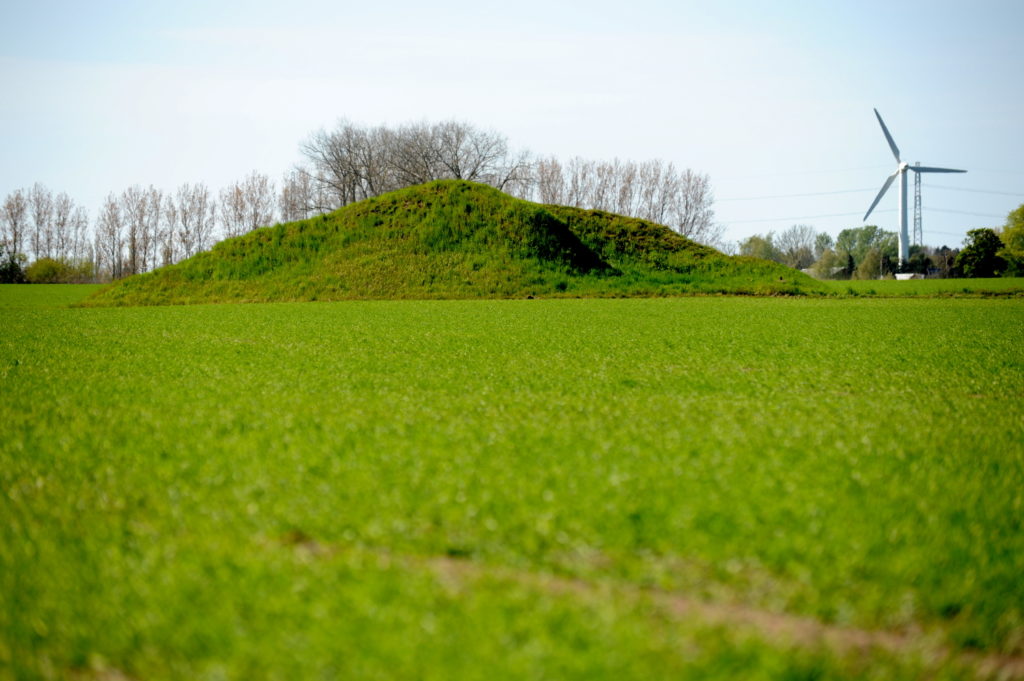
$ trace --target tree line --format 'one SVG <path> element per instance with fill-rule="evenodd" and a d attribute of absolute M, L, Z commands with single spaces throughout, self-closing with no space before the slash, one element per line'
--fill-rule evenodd
<path fill-rule="evenodd" d="M 810 225 L 794 225 L 779 233 L 756 234 L 740 242 L 737 247 L 740 254 L 771 260 L 802 270 L 822 279 L 876 279 L 897 273 L 899 269 L 897 234 L 872 225 L 842 230 L 836 238 L 824 232 L 817 232 Z M 1024 204 L 1008 215 L 1006 224 L 999 229 L 981 228 L 968 231 L 964 246 L 959 248 L 910 245 L 909 258 L 902 271 L 943 278 L 962 277 L 1024 276 Z"/>
<path fill-rule="evenodd" d="M 39 182 L 29 189 L 17 189 L 7 195 L 0 210 L 0 241 L 3 258 L 0 281 L 20 280 L 74 282 L 109 280 L 143 272 L 187 258 L 210 247 L 218 237 L 232 237 L 271 223 L 278 211 L 274 184 L 264 175 L 254 172 L 243 180 L 221 190 L 218 200 L 204 183 L 187 183 L 170 192 L 135 185 L 106 197 L 91 224 L 85 207 L 77 204 L 63 192 L 55 194 Z"/>
<path fill-rule="evenodd" d="M 575 158 L 563 163 L 555 157 L 540 158 L 510 147 L 506 136 L 457 121 L 369 127 L 342 121 L 332 130 L 315 132 L 300 146 L 304 161 L 283 175 L 279 184 L 256 171 L 216 193 L 203 183 L 186 183 L 171 191 L 137 185 L 108 194 L 94 217 L 64 192 L 55 193 L 40 183 L 8 193 L 0 210 L 0 281 L 101 281 L 119 278 L 172 264 L 211 247 L 218 239 L 234 237 L 272 223 L 305 219 L 393 190 L 438 179 L 459 179 L 484 183 L 523 199 L 619 213 L 664 224 L 697 241 L 715 245 L 721 237 L 721 226 L 714 223 L 713 196 L 708 176 L 661 161 L 597 161 Z"/>
<path fill-rule="evenodd" d="M 894 271 L 894 263 L 899 249 L 896 233 L 883 230 L 874 225 L 845 229 L 835 238 L 824 232 L 817 232 L 809 225 L 797 224 L 779 233 L 756 234 L 740 242 L 738 247 L 740 254 L 776 261 L 794 268 L 804 270 L 819 278 L 840 279 L 844 278 L 865 279 L 876 278 L 885 273 Z"/>

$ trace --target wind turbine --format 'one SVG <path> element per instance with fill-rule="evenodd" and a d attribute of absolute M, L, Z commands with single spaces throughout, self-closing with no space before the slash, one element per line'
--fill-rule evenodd
<path fill-rule="evenodd" d="M 899 177 L 900 181 L 899 202 L 899 262 L 901 269 L 909 258 L 909 243 L 907 219 L 907 171 L 911 170 L 917 173 L 933 172 L 938 173 L 966 173 L 962 170 L 915 165 L 911 166 L 906 162 L 901 161 L 899 150 L 878 111 L 874 109 L 875 114 L 898 165 L 897 170 L 888 177 L 864 217 L 864 222 L 882 198 L 895 179 Z"/>

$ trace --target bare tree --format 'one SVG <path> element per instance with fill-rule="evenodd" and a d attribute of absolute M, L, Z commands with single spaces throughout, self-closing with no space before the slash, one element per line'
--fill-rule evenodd
<path fill-rule="evenodd" d="M 236 237 L 259 227 L 268 225 L 273 221 L 275 192 L 274 186 L 267 176 L 253 171 L 243 180 L 220 191 L 219 211 L 226 238 Z"/>
<path fill-rule="evenodd" d="M 323 129 L 312 135 L 302 146 L 302 151 L 312 166 L 312 171 L 299 170 L 307 173 L 308 178 L 320 184 L 325 200 L 315 208 L 321 211 L 328 211 L 341 206 L 348 202 L 348 191 L 351 178 L 347 162 L 347 156 L 335 139 L 341 132 L 328 133 Z"/>
<path fill-rule="evenodd" d="M 196 246 L 197 240 L 194 212 L 192 198 L 192 189 L 190 185 L 185 184 L 179 187 L 176 196 L 175 212 L 177 217 L 177 241 L 181 248 L 183 258 L 189 258 L 197 250 Z"/>
<path fill-rule="evenodd" d="M 123 234 L 124 228 L 120 202 L 117 196 L 111 193 L 105 201 L 98 218 L 96 232 L 96 248 L 100 269 L 105 268 L 111 279 L 120 279 L 123 275 Z"/>
<path fill-rule="evenodd" d="M 84 207 L 76 205 L 74 200 L 65 192 L 60 192 L 53 197 L 53 215 L 52 226 L 53 242 L 51 256 L 71 266 L 75 282 L 86 282 L 94 276 L 96 268 L 90 243 L 88 214 Z"/>
<path fill-rule="evenodd" d="M 681 232 L 681 222 L 685 206 L 684 199 L 684 189 L 685 175 L 680 175 L 675 169 L 673 164 L 669 163 L 662 178 L 661 197 L 661 212 L 656 221 L 670 226 L 677 231 Z"/>
<path fill-rule="evenodd" d="M 215 203 L 210 197 L 208 189 L 204 183 L 186 184 L 180 185 L 175 198 L 175 208 L 177 232 L 177 240 L 182 250 L 181 254 L 183 258 L 188 258 L 197 253 L 204 250 L 210 245 L 216 213 Z"/>
<path fill-rule="evenodd" d="M 162 218 L 157 236 L 157 256 L 162 266 L 170 265 L 177 261 L 178 225 L 178 207 L 174 198 L 169 193 L 164 200 Z"/>
<path fill-rule="evenodd" d="M 391 133 L 385 126 L 379 126 L 362 131 L 357 136 L 358 144 L 353 147 L 353 158 L 361 187 L 359 199 L 377 196 L 400 187 L 394 179 L 394 168 L 389 155 L 390 146 L 389 141 Z"/>
<path fill-rule="evenodd" d="M 29 192 L 29 200 L 32 220 L 31 235 L 31 245 L 34 259 L 45 257 L 51 257 L 53 236 L 52 231 L 53 209 L 53 199 L 50 190 L 42 184 L 37 182 Z"/>
<path fill-rule="evenodd" d="M 388 131 L 380 136 L 388 145 L 387 153 L 392 169 L 394 183 L 400 186 L 409 186 L 424 183 L 447 175 L 442 171 L 439 149 L 438 126 L 432 126 L 426 123 L 416 123 L 403 126 L 392 132 Z"/>
<path fill-rule="evenodd" d="M 560 205 L 566 203 L 565 178 L 561 164 L 555 157 L 537 161 L 535 173 L 536 177 L 535 185 L 540 203 Z"/>
<path fill-rule="evenodd" d="M 261 227 L 270 225 L 274 219 L 274 203 L 275 189 L 274 185 L 266 175 L 253 171 L 245 179 L 242 185 L 246 208 L 246 228 L 248 232 Z"/>
<path fill-rule="evenodd" d="M 720 241 L 723 230 L 722 226 L 714 224 L 713 194 L 708 175 L 694 172 L 688 168 L 681 177 L 681 186 L 674 212 L 672 227 L 684 236 L 705 244 L 714 245 Z"/>
<path fill-rule="evenodd" d="M 468 127 L 453 121 L 447 121 L 437 125 L 435 135 L 437 160 L 444 176 L 454 179 L 474 180 L 480 172 L 486 155 L 490 155 L 492 144 L 488 141 L 478 142 L 472 139 Z"/>
<path fill-rule="evenodd" d="M 661 216 L 662 210 L 660 193 L 662 177 L 662 162 L 657 160 L 643 162 L 638 169 L 638 184 L 639 204 L 636 217 L 661 223 Z"/>
<path fill-rule="evenodd" d="M 317 213 L 316 206 L 320 203 L 315 195 L 318 184 L 311 177 L 307 169 L 297 168 L 285 174 L 278 200 L 278 208 L 280 219 L 284 222 L 289 222 L 306 219 Z"/>
<path fill-rule="evenodd" d="M 72 221 L 75 206 L 74 202 L 67 193 L 61 192 L 53 198 L 53 251 L 52 256 L 57 258 L 66 260 L 71 257 Z"/>
<path fill-rule="evenodd" d="M 221 190 L 219 197 L 219 207 L 220 219 L 223 230 L 224 238 L 233 238 L 246 233 L 246 222 L 247 216 L 245 195 L 241 183 L 237 183 Z"/>
<path fill-rule="evenodd" d="M 817 235 L 813 227 L 803 224 L 794 225 L 780 233 L 775 240 L 775 245 L 778 250 L 782 263 L 797 269 L 803 269 L 809 267 L 815 260 L 815 244 Z"/>
<path fill-rule="evenodd" d="M 556 158 L 547 158 L 533 164 L 535 195 L 540 202 L 604 210 L 647 220 L 668 226 L 688 238 L 710 245 L 721 245 L 722 226 L 714 224 L 713 197 L 708 176 L 688 169 L 680 174 L 671 163 L 655 160 L 638 163 L 627 161 L 596 162 L 578 158 L 571 159 L 564 167 Z"/>
<path fill-rule="evenodd" d="M 521 198 L 527 198 L 532 193 L 534 181 L 532 170 L 533 165 L 532 154 L 524 149 L 514 154 L 510 153 L 493 171 L 486 179 L 487 183 L 502 191 Z"/>
<path fill-rule="evenodd" d="M 68 253 L 72 262 L 77 263 L 93 260 L 94 254 L 90 241 L 88 211 L 82 206 L 75 206 L 69 221 L 69 240 Z"/>
<path fill-rule="evenodd" d="M 616 209 L 620 169 L 618 158 L 611 162 L 604 162 L 596 164 L 594 170 L 593 194 L 589 205 L 594 209 L 611 212 Z"/>
<path fill-rule="evenodd" d="M 148 192 L 138 185 L 133 185 L 122 193 L 120 199 L 120 210 L 125 232 L 125 245 L 127 249 L 124 274 L 131 275 L 145 270 L 143 247 L 147 237 L 146 232 L 148 225 Z"/>
<path fill-rule="evenodd" d="M 146 209 L 144 227 L 142 233 L 142 239 L 140 247 L 143 271 L 158 268 L 158 252 L 164 205 L 163 192 L 151 185 L 146 192 Z"/>
<path fill-rule="evenodd" d="M 450 120 L 435 125 L 435 135 L 438 159 L 448 178 L 484 182 L 492 184 L 498 175 L 505 175 L 502 171 L 509 154 L 507 138 L 495 132 L 477 130 L 468 124 Z"/>
<path fill-rule="evenodd" d="M 26 234 L 28 227 L 28 201 L 23 190 L 19 189 L 8 194 L 4 201 L 0 224 L 3 228 L 2 241 L 10 255 L 24 254 Z"/>
<path fill-rule="evenodd" d="M 44 186 L 38 183 L 30 191 L 16 190 L 7 196 L 0 211 L 0 242 L 12 253 L 26 254 L 26 250 L 31 249 L 36 258 L 50 257 L 78 264 L 92 258 L 94 249 L 90 243 L 92 239 L 88 214 L 84 207 L 76 205 L 74 200 L 64 191 L 55 196 Z"/>
<path fill-rule="evenodd" d="M 190 208 L 192 212 L 195 238 L 196 252 L 204 251 L 212 243 L 212 238 L 215 225 L 216 208 L 215 203 L 210 197 L 207 187 L 203 183 L 198 183 L 194 186 Z"/>
<path fill-rule="evenodd" d="M 380 158 L 382 151 L 373 149 L 369 132 L 343 120 L 334 132 L 318 131 L 303 146 L 303 152 L 312 163 L 315 173 L 311 176 L 324 185 L 325 205 L 317 206 L 321 210 L 330 210 L 378 194 L 376 187 L 380 182 Z"/>
<path fill-rule="evenodd" d="M 312 166 L 305 175 L 323 186 L 325 202 L 316 209 L 324 211 L 402 187 L 438 179 L 460 179 L 486 183 L 501 189 L 523 192 L 532 182 L 528 153 L 510 153 L 506 138 L 498 133 L 479 130 L 465 123 L 455 121 L 410 124 L 393 129 L 385 126 L 363 128 L 342 120 L 333 132 L 316 132 L 301 148 Z"/>
<path fill-rule="evenodd" d="M 567 205 L 575 207 L 589 207 L 592 197 L 592 188 L 594 180 L 594 163 L 575 156 L 566 166 L 567 177 L 565 182 L 566 190 L 565 201 Z"/>
<path fill-rule="evenodd" d="M 617 181 L 618 188 L 616 202 L 615 212 L 624 215 L 635 215 L 637 208 L 637 167 L 635 163 L 628 162 L 620 166 Z"/>

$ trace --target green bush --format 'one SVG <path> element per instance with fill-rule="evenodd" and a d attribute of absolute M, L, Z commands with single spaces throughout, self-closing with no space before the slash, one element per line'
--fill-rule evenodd
<path fill-rule="evenodd" d="M 62 262 L 49 258 L 42 258 L 37 260 L 28 267 L 26 271 L 26 278 L 31 283 L 63 283 L 67 268 Z"/>
<path fill-rule="evenodd" d="M 93 273 L 92 262 L 84 261 L 77 263 L 67 261 L 62 259 L 40 258 L 26 268 L 24 274 L 26 280 L 30 283 L 79 283 L 91 280 Z"/>
<path fill-rule="evenodd" d="M 0 261 L 0 283 L 25 283 L 26 279 L 23 264 L 25 260 L 25 256 L 21 254 L 12 254 L 5 254 Z"/>
<path fill-rule="evenodd" d="M 956 265 L 961 268 L 965 277 L 972 278 L 987 278 L 999 276 L 1006 268 L 1006 262 L 999 254 L 1004 245 L 994 230 L 983 228 L 968 231 L 968 244 L 961 250 L 956 259 Z"/>

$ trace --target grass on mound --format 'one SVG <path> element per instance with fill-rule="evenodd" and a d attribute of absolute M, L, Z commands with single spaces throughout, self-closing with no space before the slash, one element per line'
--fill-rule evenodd
<path fill-rule="evenodd" d="M 440 181 L 385 194 L 312 219 L 269 227 L 226 241 L 181 263 L 117 282 L 89 300 L 86 305 L 138 305 L 244 301 L 302 301 L 352 299 L 511 298 L 533 296 L 649 296 L 688 293 L 795 294 L 822 290 L 815 280 L 784 266 L 754 259 L 730 257 L 693 242 L 658 224 L 601 212 L 542 205 L 516 199 L 487 186 L 459 181 Z"/>

